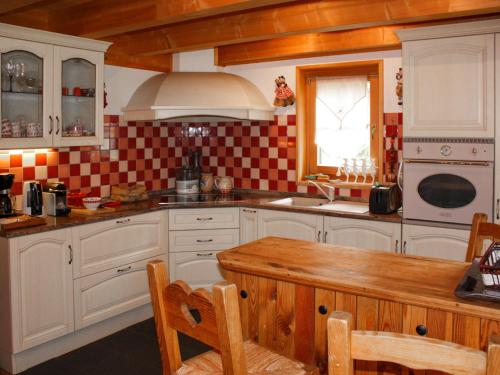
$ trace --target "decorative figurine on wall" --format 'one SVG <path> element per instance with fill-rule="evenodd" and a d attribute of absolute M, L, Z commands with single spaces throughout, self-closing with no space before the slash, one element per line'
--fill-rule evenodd
<path fill-rule="evenodd" d="M 403 103 L 403 72 L 402 68 L 399 68 L 399 72 L 397 73 L 396 74 L 397 83 L 396 90 L 396 94 L 398 97 L 398 105 L 402 105 Z"/>
<path fill-rule="evenodd" d="M 284 107 L 295 104 L 295 96 L 292 90 L 288 86 L 284 76 L 280 76 L 275 79 L 276 87 L 275 91 L 275 95 L 274 106 L 279 107 Z"/>

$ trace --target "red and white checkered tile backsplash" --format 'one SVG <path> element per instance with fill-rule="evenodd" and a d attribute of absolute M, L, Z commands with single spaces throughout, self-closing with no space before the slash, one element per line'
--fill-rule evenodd
<path fill-rule="evenodd" d="M 100 147 L 77 147 L 43 150 L 32 150 L 0 151 L 0 172 L 10 172 L 16 175 L 13 191 L 16 195 L 22 194 L 22 181 L 36 179 L 43 183 L 49 180 L 61 180 L 73 191 L 79 191 L 108 197 L 112 185 L 123 183 L 144 183 L 149 190 L 161 190 L 175 187 L 175 169 L 183 165 L 183 157 L 191 147 L 202 151 L 202 165 L 216 175 L 233 176 L 236 188 L 291 192 L 315 192 L 314 188 L 296 185 L 296 115 L 275 116 L 275 121 L 246 122 L 192 123 L 135 122 L 121 123 L 119 116 L 105 116 L 104 145 Z M 386 113 L 384 117 L 385 126 L 384 147 L 384 174 L 390 174 L 389 161 L 393 158 L 401 158 L 402 134 L 402 115 L 397 113 Z M 346 197 L 367 198 L 367 191 L 340 189 L 339 194 Z M 197 128 L 202 135 L 186 135 L 188 130 Z"/>

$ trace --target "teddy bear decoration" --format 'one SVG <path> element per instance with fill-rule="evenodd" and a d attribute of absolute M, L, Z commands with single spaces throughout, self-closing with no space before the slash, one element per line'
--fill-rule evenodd
<path fill-rule="evenodd" d="M 292 105 L 295 103 L 295 96 L 292 90 L 288 86 L 284 76 L 280 76 L 275 79 L 276 88 L 275 89 L 275 95 L 274 106 L 279 107 L 284 107 Z"/>
<path fill-rule="evenodd" d="M 396 87 L 396 94 L 398 98 L 398 105 L 402 105 L 403 103 L 403 71 L 400 67 L 398 73 L 396 73 L 397 86 Z"/>

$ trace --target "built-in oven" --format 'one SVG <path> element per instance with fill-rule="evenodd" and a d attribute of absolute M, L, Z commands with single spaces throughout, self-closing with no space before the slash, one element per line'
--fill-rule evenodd
<path fill-rule="evenodd" d="M 455 223 L 470 224 L 474 213 L 479 212 L 486 213 L 491 218 L 493 207 L 494 170 L 493 166 L 494 146 L 486 140 L 479 144 L 476 138 L 474 143 L 462 140 L 460 143 L 423 141 L 405 142 L 403 162 L 403 218 L 407 219 Z"/>

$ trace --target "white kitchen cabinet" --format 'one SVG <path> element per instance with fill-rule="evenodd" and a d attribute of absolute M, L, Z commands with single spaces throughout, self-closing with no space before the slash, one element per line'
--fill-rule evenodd
<path fill-rule="evenodd" d="M 169 246 L 170 252 L 180 252 L 207 251 L 233 248 L 239 245 L 239 229 L 208 229 L 206 230 L 172 231 L 169 234 Z"/>
<path fill-rule="evenodd" d="M 244 208 L 240 208 L 240 244 L 244 244 L 258 239 L 258 213 L 256 209 Z"/>
<path fill-rule="evenodd" d="M 12 300 L 12 325 L 14 327 L 13 352 L 19 352 L 60 337 L 74 330 L 73 301 L 73 280 L 70 245 L 68 233 L 65 229 L 16 238 L 10 242 L 10 273 Z"/>
<path fill-rule="evenodd" d="M 407 224 L 403 224 L 402 237 L 402 253 L 421 256 L 441 258 L 453 260 L 464 261 L 465 259 L 470 231 L 468 230 L 433 227 Z"/>
<path fill-rule="evenodd" d="M 397 32 L 403 42 L 404 103 L 403 108 L 405 123 L 404 137 L 487 137 L 492 138 L 494 134 L 494 61 L 495 47 L 493 34 L 462 36 L 457 37 L 457 30 L 454 37 L 439 38 L 441 27 L 428 28 L 436 33 L 427 32 L 429 40 L 412 40 L 412 34 L 423 34 L 425 30 Z M 443 28 L 448 30 L 448 25 Z"/>
<path fill-rule="evenodd" d="M 179 209 L 175 209 L 169 210 L 169 230 L 175 230 L 209 229 L 220 229 L 239 228 L 239 210 L 235 207 L 225 208 Z"/>
<path fill-rule="evenodd" d="M 100 222 L 93 224 L 77 226 L 71 229 L 74 254 L 74 269 L 75 277 L 87 276 L 95 273 L 159 255 L 166 254 L 168 246 L 167 241 L 167 212 L 160 211 Z"/>
<path fill-rule="evenodd" d="M 390 252 L 398 252 L 400 248 L 401 238 L 401 224 L 369 220 L 360 220 L 335 217 L 325 217 L 324 222 L 324 242 L 330 244 L 380 250 Z"/>
<path fill-rule="evenodd" d="M 111 43 L 52 33 L 4 24 L 0 24 L 0 62 L 1 68 L 0 117 L 2 121 L 0 128 L 0 149 L 98 145 L 103 143 L 103 129 L 104 53 Z"/>
<path fill-rule="evenodd" d="M 267 210 L 258 210 L 258 238 L 272 236 L 316 242 L 322 242 L 323 220 L 323 216 L 318 215 L 297 213 L 287 211 Z"/>
<path fill-rule="evenodd" d="M 135 308 L 146 304 L 150 302 L 150 295 L 148 283 L 147 268 L 147 263 L 154 260 L 161 260 L 167 262 L 167 254 L 151 258 L 128 264 L 112 269 L 75 280 L 74 285 L 75 311 L 75 329 L 80 329 L 99 322 Z"/>
<path fill-rule="evenodd" d="M 203 288 L 211 290 L 213 284 L 223 279 L 220 266 L 216 257 L 217 251 L 202 251 L 198 252 L 189 252 L 169 253 L 169 270 L 170 282 L 174 282 L 176 280 L 182 280 L 188 283 L 192 289 Z"/>

